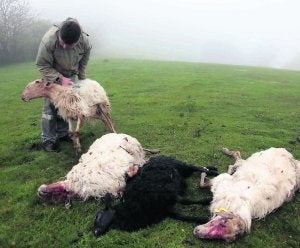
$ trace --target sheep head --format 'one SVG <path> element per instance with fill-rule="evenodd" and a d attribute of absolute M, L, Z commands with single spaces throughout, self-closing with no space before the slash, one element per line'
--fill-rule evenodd
<path fill-rule="evenodd" d="M 47 185 L 43 184 L 38 189 L 38 196 L 44 201 L 48 203 L 52 203 L 56 204 L 59 203 L 64 203 L 70 200 L 74 199 L 78 199 L 78 196 L 72 192 L 71 192 L 66 189 L 66 183 L 62 181 Z"/>
<path fill-rule="evenodd" d="M 202 225 L 197 226 L 194 230 L 194 234 L 199 238 L 206 239 L 222 239 L 226 241 L 226 242 L 230 242 L 234 241 L 237 237 L 243 235 L 246 231 L 246 225 L 245 223 L 240 216 L 227 212 L 221 212 L 217 214 L 216 214 L 214 218 L 207 223 Z"/>
<path fill-rule="evenodd" d="M 52 83 L 47 81 L 43 79 L 39 79 L 29 83 L 25 88 L 22 93 L 22 100 L 26 102 L 36 98 L 43 97 L 47 97 L 47 91 L 52 87 Z"/>
<path fill-rule="evenodd" d="M 113 209 L 112 208 L 112 202 L 114 198 L 113 194 L 107 193 L 103 198 L 105 205 L 105 209 L 101 211 L 98 212 L 95 219 L 94 224 L 92 229 L 96 237 L 104 234 L 107 232 L 114 221 L 115 217 L 115 212 L 117 212 Z"/>
<path fill-rule="evenodd" d="M 96 218 L 94 222 L 93 231 L 95 235 L 96 236 L 100 236 L 106 233 L 109 229 L 112 224 L 115 217 L 115 210 L 111 209 L 106 209 L 108 210 L 104 210 L 97 213 Z"/>

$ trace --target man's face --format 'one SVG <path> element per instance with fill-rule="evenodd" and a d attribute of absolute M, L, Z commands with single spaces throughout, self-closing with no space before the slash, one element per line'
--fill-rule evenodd
<path fill-rule="evenodd" d="M 65 43 L 61 38 L 60 36 L 59 38 L 59 42 L 60 46 L 64 49 L 70 49 L 74 48 L 77 44 L 79 42 L 77 42 L 70 44 Z"/>

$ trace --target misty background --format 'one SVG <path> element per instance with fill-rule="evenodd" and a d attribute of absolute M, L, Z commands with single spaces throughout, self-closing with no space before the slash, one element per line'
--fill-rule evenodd
<path fill-rule="evenodd" d="M 300 70 L 300 17 L 299 13 L 300 5 L 300 0 L 84 0 L 28 0 L 29 6 L 35 16 L 40 19 L 46 20 L 50 23 L 58 23 L 69 17 L 74 17 L 79 21 L 85 31 L 90 34 L 93 46 L 92 55 L 107 58 L 116 58 L 114 57 L 141 59 L 170 60 L 212 63 L 248 65 Z"/>

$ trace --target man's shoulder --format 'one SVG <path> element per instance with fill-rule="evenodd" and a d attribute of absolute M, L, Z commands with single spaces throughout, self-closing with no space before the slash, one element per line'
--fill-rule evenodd
<path fill-rule="evenodd" d="M 59 29 L 59 27 L 55 25 L 53 25 L 45 34 L 42 39 L 42 41 L 45 45 L 49 45 L 50 46 L 55 44 L 57 40 L 57 32 Z"/>
<path fill-rule="evenodd" d="M 88 48 L 89 47 L 91 47 L 90 39 L 89 38 L 89 34 L 85 33 L 87 32 L 82 31 L 82 36 L 81 34 L 82 40 L 82 41 L 84 44 L 84 46 Z"/>

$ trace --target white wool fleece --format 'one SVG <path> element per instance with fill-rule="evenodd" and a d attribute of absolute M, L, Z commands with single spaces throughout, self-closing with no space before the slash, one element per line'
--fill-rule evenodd
<path fill-rule="evenodd" d="M 83 79 L 85 80 L 80 80 L 75 84 L 75 88 L 77 92 L 80 96 L 87 96 L 89 97 L 84 97 L 88 106 L 93 106 L 100 103 L 109 103 L 109 101 L 105 91 L 103 87 L 96 81 L 89 79 Z"/>
<path fill-rule="evenodd" d="M 95 116 L 97 109 L 97 105 L 102 104 L 106 106 L 108 111 L 110 111 L 110 105 L 109 100 L 103 87 L 97 82 L 93 80 L 89 79 L 80 80 L 75 84 L 73 88 L 63 87 L 54 84 L 50 92 L 49 93 L 51 97 L 52 101 L 56 108 L 58 108 L 59 114 L 61 116 L 65 119 L 67 119 L 67 117 L 77 119 L 78 116 L 84 116 L 85 118 L 89 118 Z"/>
<path fill-rule="evenodd" d="M 68 191 L 72 191 L 77 194 L 83 199 L 85 200 L 89 197 L 99 198 L 105 196 L 106 193 L 110 193 L 117 197 L 120 192 L 122 191 L 125 186 L 125 174 L 130 166 L 137 165 L 141 166 L 146 162 L 145 157 L 145 153 L 140 143 L 134 138 L 125 134 L 110 133 L 103 136 L 95 141 L 90 147 L 87 153 L 83 154 L 80 159 L 78 164 L 73 167 L 71 171 L 67 174 L 65 182 L 66 188 Z"/>

